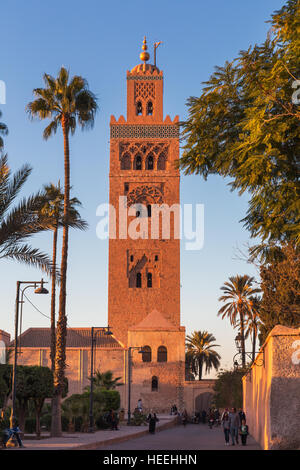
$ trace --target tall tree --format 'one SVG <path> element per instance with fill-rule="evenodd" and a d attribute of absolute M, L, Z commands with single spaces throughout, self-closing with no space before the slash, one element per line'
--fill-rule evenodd
<path fill-rule="evenodd" d="M 52 436 L 61 436 L 61 404 L 63 381 L 65 372 L 67 323 L 66 312 L 66 292 L 68 249 L 68 224 L 70 201 L 70 165 L 69 134 L 74 134 L 78 124 L 84 130 L 93 126 L 97 105 L 95 96 L 88 88 L 87 81 L 80 76 L 69 77 L 69 73 L 63 66 L 59 71 L 57 79 L 48 74 L 44 74 L 45 88 L 37 88 L 32 91 L 37 98 L 26 106 L 30 117 L 37 117 L 42 120 L 47 119 L 51 120 L 50 124 L 45 128 L 43 136 L 46 140 L 56 132 L 60 125 L 62 129 L 64 144 L 64 220 L 61 265 L 60 281 L 59 314 L 57 325 L 56 350 L 54 382 L 55 392 L 55 399 L 53 410 L 51 432 Z"/>
<path fill-rule="evenodd" d="M 2 151 L 4 146 L 4 142 L 2 136 L 6 136 L 8 133 L 8 129 L 5 123 L 1 122 L 0 123 L 0 152 Z M 0 118 L 2 117 L 2 113 L 0 110 Z"/>
<path fill-rule="evenodd" d="M 260 342 L 263 343 L 271 330 L 278 324 L 293 327 L 299 327 L 300 323 L 300 248 L 290 243 L 282 245 L 276 258 L 261 265 L 260 272 L 261 281 L 262 299 L 260 307 L 259 314 L 262 323 L 260 326 Z"/>
<path fill-rule="evenodd" d="M 225 317 L 229 318 L 231 324 L 235 327 L 239 327 L 241 338 L 242 362 L 244 368 L 246 364 L 245 345 L 245 322 L 247 318 L 251 313 L 252 299 L 253 295 L 261 291 L 259 288 L 253 288 L 254 278 L 247 275 L 237 275 L 229 278 L 229 282 L 225 282 L 221 289 L 225 293 L 218 300 L 226 303 L 218 310 L 218 315 L 221 315 L 223 320 Z"/>
<path fill-rule="evenodd" d="M 201 380 L 203 372 L 203 367 L 205 367 L 205 372 L 208 373 L 210 372 L 212 368 L 218 369 L 220 365 L 220 355 L 213 348 L 220 346 L 216 344 L 213 344 L 216 340 L 214 336 L 206 331 L 194 331 L 191 335 L 187 335 L 186 342 L 186 359 L 191 369 L 194 374 L 198 375 L 199 380 Z"/>
<path fill-rule="evenodd" d="M 272 27 L 265 42 L 240 52 L 239 57 L 221 67 L 216 67 L 216 71 L 204 85 L 203 91 L 200 97 L 190 97 L 187 103 L 189 111 L 188 119 L 183 123 L 183 136 L 186 140 L 183 155 L 179 163 L 186 174 L 199 174 L 205 178 L 214 173 L 228 178 L 231 189 L 236 190 L 241 194 L 247 191 L 250 195 L 249 208 L 243 221 L 253 236 L 260 236 L 265 242 L 288 240 L 300 241 L 300 210 L 299 153 L 300 121 L 299 98 L 299 54 L 300 46 L 299 23 L 299 0 L 289 0 L 283 8 L 272 15 Z"/>
<path fill-rule="evenodd" d="M 56 267 L 57 261 L 57 249 L 58 231 L 60 226 L 63 226 L 64 221 L 63 219 L 64 207 L 63 203 L 64 199 L 64 195 L 62 191 L 59 182 L 56 187 L 54 184 L 44 185 L 44 191 L 42 195 L 42 203 L 40 211 L 40 216 L 43 220 L 43 222 L 49 229 L 53 231 L 53 240 L 52 263 L 54 267 Z M 50 350 L 51 368 L 54 372 L 55 368 L 56 332 L 55 325 L 55 315 L 56 293 L 56 283 L 57 279 L 56 274 L 56 270 L 54 270 L 52 276 L 51 305 L 51 345 Z M 81 219 L 80 215 L 75 206 L 81 206 L 81 202 L 76 198 L 70 198 L 69 216 L 68 223 L 69 227 L 85 230 L 88 226 L 87 222 Z"/>
<path fill-rule="evenodd" d="M 8 165 L 7 156 L 5 155 L 0 158 L 0 259 L 5 258 L 14 260 L 40 268 L 49 274 L 52 270 L 52 263 L 48 256 L 37 249 L 32 247 L 25 242 L 29 237 L 46 229 L 38 215 L 41 203 L 41 193 L 22 199 L 16 206 L 12 207 L 14 201 L 23 187 L 31 172 L 31 166 L 25 165 L 12 176 Z"/>

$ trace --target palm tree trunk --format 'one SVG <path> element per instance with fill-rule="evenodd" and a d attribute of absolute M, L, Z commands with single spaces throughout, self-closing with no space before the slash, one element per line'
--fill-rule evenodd
<path fill-rule="evenodd" d="M 240 328 L 241 340 L 242 358 L 242 366 L 245 367 L 246 365 L 245 346 L 245 340 L 244 315 L 242 309 L 240 309 Z"/>
<path fill-rule="evenodd" d="M 52 280 L 51 303 L 51 349 L 50 353 L 51 361 L 51 368 L 54 373 L 55 367 L 55 361 L 56 343 L 55 320 L 55 313 L 56 291 L 56 264 L 57 250 L 57 246 L 58 226 L 56 225 L 53 231 L 53 267 Z"/>
<path fill-rule="evenodd" d="M 61 425 L 61 406 L 62 392 L 64 384 L 65 369 L 66 365 L 66 340 L 67 330 L 66 307 L 66 291 L 67 269 L 68 245 L 68 215 L 69 209 L 70 177 L 69 141 L 69 129 L 68 116 L 63 115 L 62 120 L 62 125 L 64 141 L 64 174 L 65 178 L 64 183 L 64 216 L 63 237 L 62 246 L 61 271 L 59 305 L 59 316 L 57 324 L 56 347 L 54 385 L 54 394 L 51 431 L 51 435 L 56 437 L 61 436 L 62 432 Z"/>
<path fill-rule="evenodd" d="M 198 365 L 199 369 L 199 381 L 203 380 L 202 379 L 203 364 L 202 360 L 199 359 Z"/>
<path fill-rule="evenodd" d="M 254 363 L 255 359 L 256 340 L 256 328 L 254 324 L 253 330 L 252 345 L 252 363 Z"/>

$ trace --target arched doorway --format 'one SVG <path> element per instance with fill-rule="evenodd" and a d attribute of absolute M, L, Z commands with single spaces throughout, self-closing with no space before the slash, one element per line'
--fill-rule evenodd
<path fill-rule="evenodd" d="M 195 412 L 200 412 L 203 410 L 208 411 L 208 410 L 211 406 L 212 399 L 213 397 L 213 393 L 209 392 L 204 392 L 200 394 L 195 398 Z"/>

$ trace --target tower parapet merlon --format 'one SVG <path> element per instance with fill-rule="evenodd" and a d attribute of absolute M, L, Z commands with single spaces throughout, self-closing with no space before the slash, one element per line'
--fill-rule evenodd
<path fill-rule="evenodd" d="M 114 115 L 111 115 L 110 121 L 110 125 L 123 124 L 128 125 L 127 121 L 126 120 L 123 115 L 120 115 L 120 116 L 117 120 Z M 167 115 L 164 120 L 163 123 L 164 124 L 174 125 L 179 123 L 179 115 L 176 115 L 172 121 L 171 117 L 168 115 Z"/>

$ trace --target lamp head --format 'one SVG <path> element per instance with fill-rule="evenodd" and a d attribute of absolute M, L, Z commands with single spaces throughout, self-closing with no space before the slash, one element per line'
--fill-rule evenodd
<path fill-rule="evenodd" d="M 44 286 L 44 282 L 42 278 L 41 283 L 41 284 L 39 288 L 35 289 L 34 293 L 35 292 L 37 294 L 48 294 L 49 292 Z"/>

